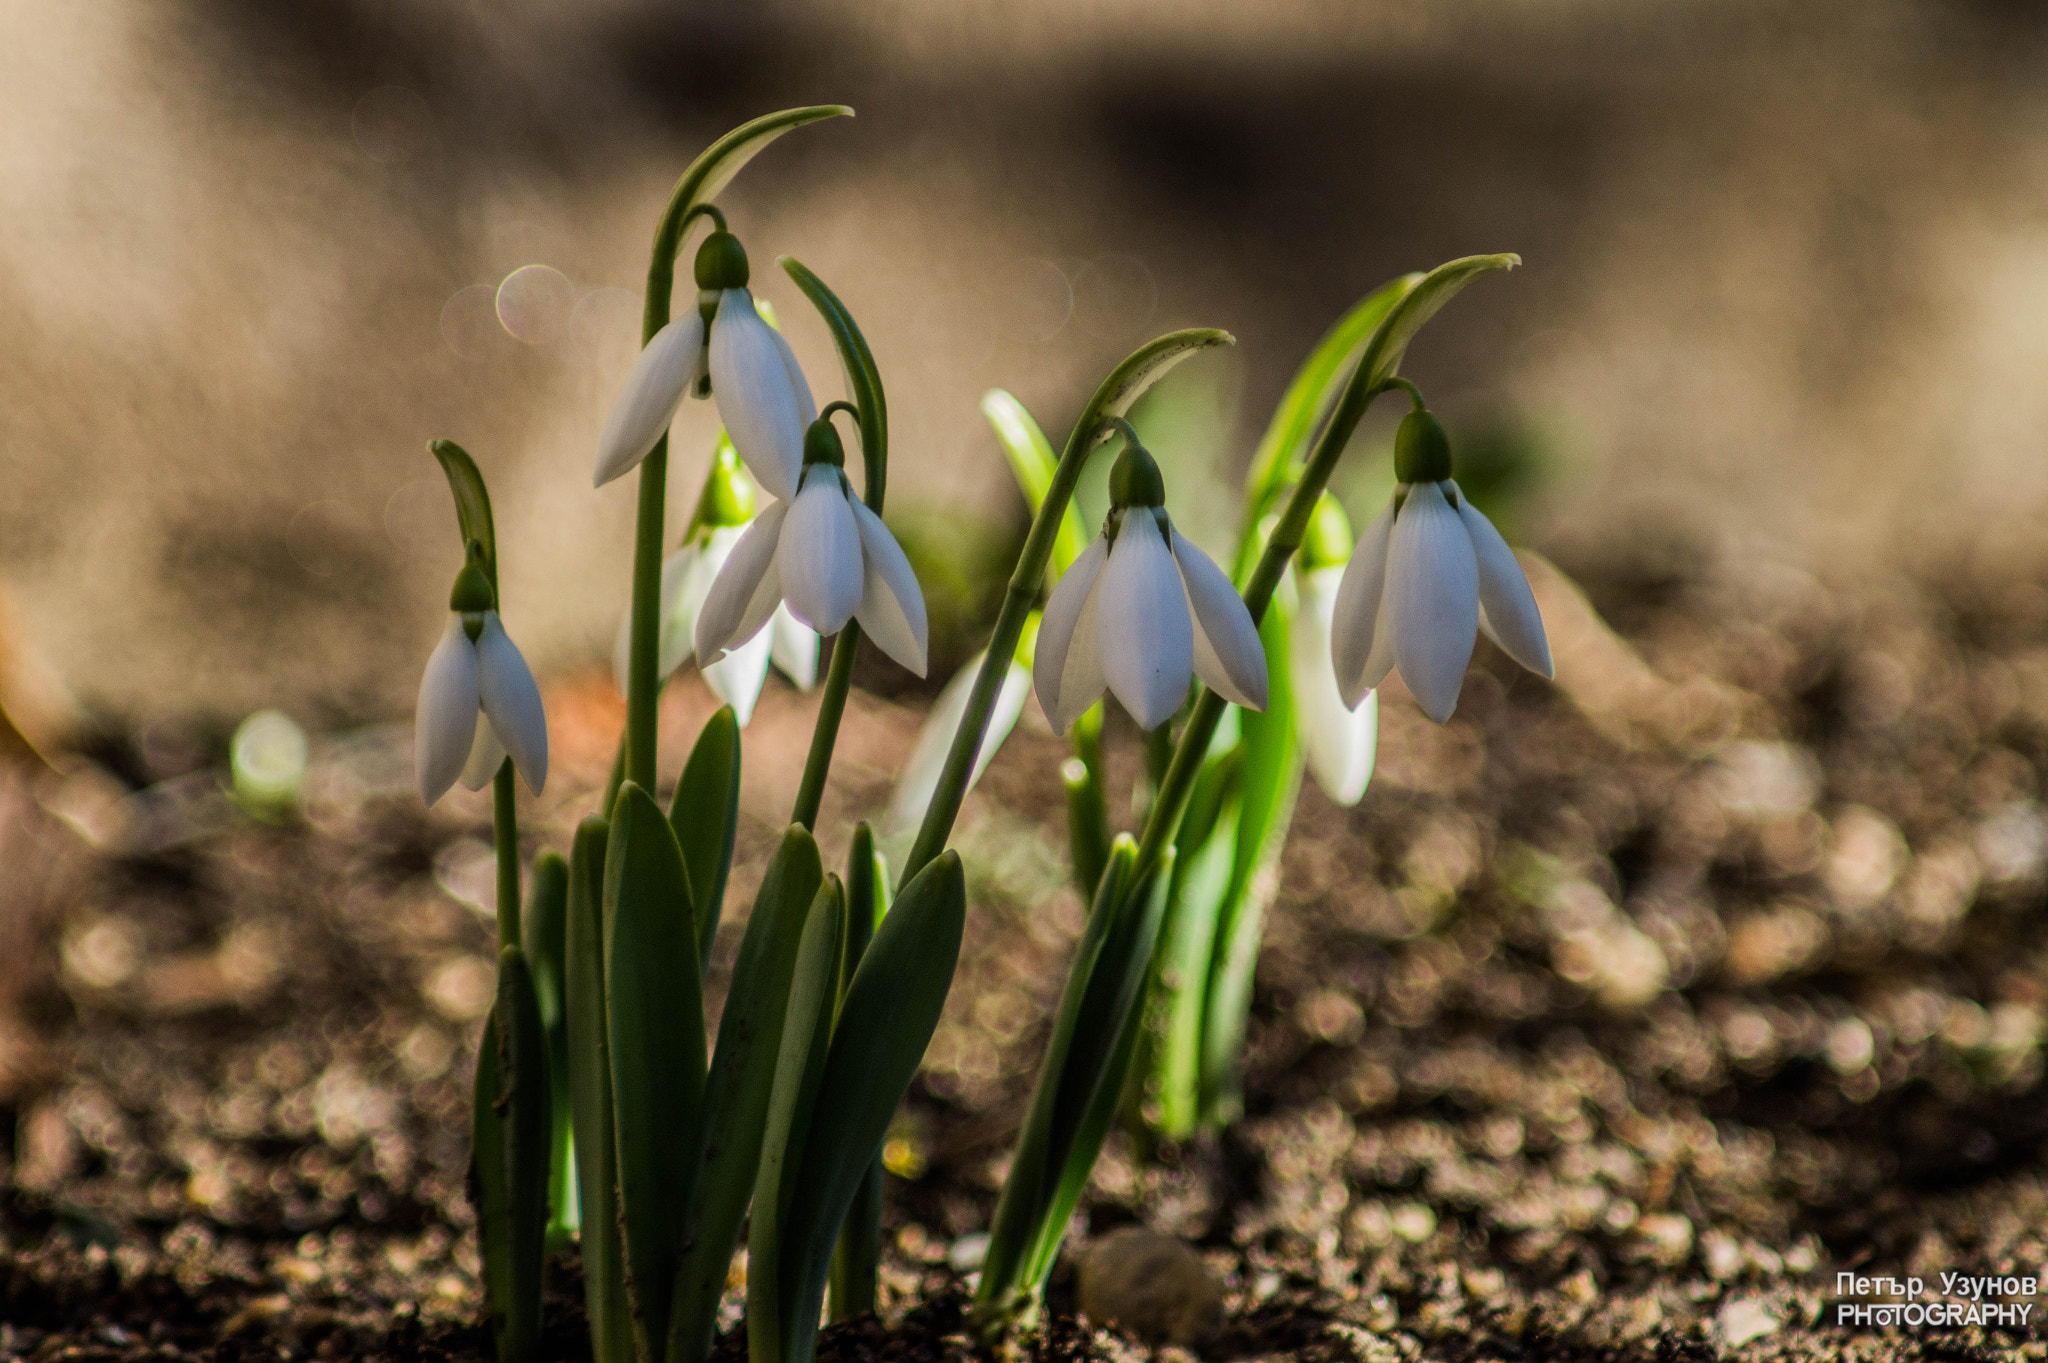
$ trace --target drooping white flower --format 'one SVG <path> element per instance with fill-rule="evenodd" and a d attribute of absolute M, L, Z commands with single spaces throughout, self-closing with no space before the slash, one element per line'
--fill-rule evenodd
<path fill-rule="evenodd" d="M 1141 447 L 1129 443 L 1112 471 L 1112 509 L 1102 534 L 1069 566 L 1046 605 L 1032 671 L 1039 700 L 1056 733 L 1063 732 L 1108 688 L 1146 731 L 1177 713 L 1195 675 L 1232 703 L 1263 710 L 1267 694 L 1266 665 L 1257 630 L 1230 580 L 1208 556 L 1170 525 L 1157 466 Z"/>
<path fill-rule="evenodd" d="M 884 652 L 917 675 L 926 673 L 927 621 L 923 598 L 907 558 L 879 516 L 853 495 L 842 469 L 843 450 L 828 418 L 812 423 L 805 437 L 806 458 L 794 499 L 776 501 L 757 516 L 735 545 L 698 614 L 694 637 L 699 666 L 708 666 L 757 636 L 782 603 L 796 621 L 822 635 L 835 634 L 853 619 Z"/>
<path fill-rule="evenodd" d="M 1511 549 L 1486 517 L 1471 506 L 1451 477 L 1448 442 L 1431 413 L 1419 408 L 1404 419 L 1397 440 L 1397 489 L 1393 502 L 1365 531 L 1339 585 L 1331 636 L 1332 660 L 1344 702 L 1352 707 L 1396 669 L 1426 715 L 1438 723 L 1446 722 L 1455 708 L 1478 633 L 1483 632 L 1520 664 L 1547 678 L 1553 675 L 1551 655 L 1533 593 Z"/>
<path fill-rule="evenodd" d="M 1359 802 L 1372 776 L 1376 754 L 1378 706 L 1377 691 L 1368 692 L 1355 708 L 1345 705 L 1331 661 L 1331 634 L 1343 564 L 1297 572 L 1297 602 L 1289 637 L 1290 683 L 1293 689 L 1296 731 L 1312 778 L 1332 801 L 1347 808 Z"/>
<path fill-rule="evenodd" d="M 881 826 L 885 834 L 892 836 L 915 827 L 922 821 L 942 774 L 947 757 L 988 653 L 985 649 L 966 663 L 944 687 L 932 706 L 898 781 Z M 1036 632 L 1035 618 L 1025 626 L 1018 650 L 1006 666 L 966 787 L 970 792 L 1018 721 L 1031 688 L 1031 673 L 1022 658 L 1030 657 Z"/>
<path fill-rule="evenodd" d="M 416 772 L 424 802 L 431 807 L 459 779 L 473 791 L 490 782 L 507 755 L 531 792 L 540 794 L 547 777 L 548 741 L 546 718 L 539 689 L 522 655 L 506 633 L 495 609 L 457 611 L 425 667 L 417 703 L 415 744 Z"/>
<path fill-rule="evenodd" d="M 721 417 L 741 458 L 770 496 L 786 501 L 792 497 L 802 467 L 804 434 L 818 410 L 789 343 L 763 319 L 749 289 L 745 254 L 734 236 L 722 230 L 712 233 L 698 253 L 695 273 L 705 302 L 661 329 L 646 345 L 615 402 L 600 442 L 593 483 L 599 487 L 638 466 L 667 430 L 686 395 L 708 376 Z"/>
<path fill-rule="evenodd" d="M 754 497 L 730 442 L 720 440 L 691 529 L 681 547 L 662 564 L 657 651 L 657 680 L 669 677 L 693 652 L 695 623 L 714 581 L 753 517 Z M 771 658 L 801 690 L 814 685 L 819 638 L 778 607 L 773 626 L 702 671 L 705 681 L 719 698 L 732 707 L 742 728 L 749 722 L 761 692 Z M 627 693 L 631 644 L 631 605 L 620 621 L 614 649 L 615 682 L 622 696 Z"/>

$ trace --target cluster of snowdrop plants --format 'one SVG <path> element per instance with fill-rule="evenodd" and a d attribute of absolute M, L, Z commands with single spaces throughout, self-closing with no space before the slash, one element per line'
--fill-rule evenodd
<path fill-rule="evenodd" d="M 752 1363 L 811 1363 L 820 1322 L 874 1310 L 883 1189 L 879 1149 L 937 1025 L 957 962 L 967 907 L 962 861 L 947 847 L 962 801 L 1032 693 L 1074 753 L 1063 765 L 1075 876 L 1091 907 L 990 1234 L 974 1317 L 987 1338 L 1032 1317 L 1081 1191 L 1118 1112 L 1133 1109 L 1174 1138 L 1227 1121 L 1264 914 L 1304 768 L 1341 804 L 1359 800 L 1373 768 L 1379 681 L 1396 669 L 1432 719 L 1448 718 L 1479 632 L 1546 675 L 1550 661 L 1532 596 L 1507 546 L 1452 482 L 1448 440 L 1398 365 L 1417 330 L 1460 288 L 1515 257 L 1471 257 L 1387 284 L 1348 313 L 1308 358 L 1253 458 L 1241 541 L 1226 571 L 1167 516 L 1165 479 L 1130 415 L 1144 391 L 1181 360 L 1232 340 L 1220 330 L 1179 330 L 1140 347 L 1102 380 L 1057 456 L 1022 406 L 998 391 L 983 401 L 1034 514 L 985 651 L 942 691 L 884 818 L 900 867 L 861 823 L 842 874 L 827 871 L 813 834 L 860 642 L 921 677 L 927 666 L 926 604 L 909 562 L 882 519 L 889 427 L 882 381 L 864 336 L 836 294 L 793 258 L 778 263 L 827 326 L 844 367 L 845 397 L 820 407 L 774 316 L 751 294 L 749 254 L 712 201 L 756 152 L 788 130 L 852 111 L 820 105 L 757 118 L 716 142 L 685 172 L 659 222 L 648 272 L 640 355 L 599 438 L 594 482 L 639 479 L 631 593 L 614 660 L 628 715 L 611 781 L 565 857 L 540 855 L 522 919 L 514 775 L 540 793 L 548 742 L 538 688 L 497 617 L 496 535 L 478 467 L 452 443 L 434 444 L 454 493 L 465 558 L 451 598 L 452 620 L 422 679 L 416 744 L 423 799 L 494 781 L 501 971 L 477 1066 L 473 1170 L 486 1298 L 500 1360 L 535 1356 L 543 1257 L 549 1245 L 580 1241 L 593 1356 L 602 1363 L 696 1363 L 710 1354 L 731 1260 L 745 1231 L 747 1344 Z M 802 688 L 818 684 L 819 635 L 836 635 L 791 820 L 757 890 L 714 1031 L 702 989 L 734 849 L 743 730 L 772 661 Z M 1406 393 L 1394 502 L 1358 540 L 1324 487 L 1368 404 L 1388 390 Z M 655 801 L 656 703 L 665 679 L 692 658 L 725 705 L 699 733 L 665 810 Z M 714 402 L 725 431 L 677 547 L 665 553 L 669 424 L 690 399 Z M 1110 698 L 1149 735 L 1139 831 L 1113 835 L 1101 755 Z M 1091 538 L 1070 503 L 1085 464 L 1114 446 L 1109 514 Z M 697 223 L 694 298 L 673 318 L 674 271 Z M 839 417 L 859 446 L 857 495 Z"/>

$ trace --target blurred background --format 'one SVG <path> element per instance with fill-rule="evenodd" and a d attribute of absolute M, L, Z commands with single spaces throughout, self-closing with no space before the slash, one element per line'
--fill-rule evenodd
<path fill-rule="evenodd" d="M 860 115 L 787 138 L 723 198 L 823 400 L 839 383 L 825 331 L 771 261 L 794 253 L 846 298 L 874 342 L 895 418 L 891 515 L 920 559 L 943 624 L 933 687 L 972 643 L 976 583 L 992 580 L 1025 512 L 975 403 L 991 384 L 1013 389 L 1058 440 L 1098 376 L 1133 344 L 1174 325 L 1222 325 L 1240 344 L 1176 377 L 1171 407 L 1177 513 L 1223 550 L 1234 487 L 1274 399 L 1323 328 L 1387 276 L 1473 251 L 1518 250 L 1526 267 L 1469 293 L 1415 346 L 1408 365 L 1465 447 L 1520 471 L 1511 533 L 1572 569 L 1696 578 L 1778 564 L 1838 579 L 2032 554 L 2047 497 L 2048 90 L 2041 11 L 2021 0 L 1524 0 L 1033 3 L 344 0 L 285 6 L 254 0 L 9 0 L 0 89 L 0 572 L 17 669 L 88 716 L 232 723 L 270 705 L 315 728 L 406 716 L 459 556 L 448 497 L 425 442 L 445 435 L 475 452 L 498 499 L 509 625 L 545 676 L 603 669 L 630 561 L 631 480 L 590 491 L 594 436 L 634 355 L 646 244 L 675 175 L 720 131 L 787 104 L 847 101 Z M 690 404 L 678 424 L 671 515 L 686 515 L 716 430 L 710 404 Z M 1367 513 L 1385 463 L 1352 459 L 1341 487 Z"/>

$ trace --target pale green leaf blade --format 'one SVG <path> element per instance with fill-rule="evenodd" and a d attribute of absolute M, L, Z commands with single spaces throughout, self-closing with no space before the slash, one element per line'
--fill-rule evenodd
<path fill-rule="evenodd" d="M 1042 430 L 1019 400 L 1003 389 L 990 389 L 981 399 L 980 408 L 991 425 L 1035 517 L 1051 487 L 1058 460 Z M 1087 536 L 1080 518 L 1070 501 L 1063 515 L 1053 547 L 1054 579 L 1065 571 L 1087 546 Z"/>
<path fill-rule="evenodd" d="M 579 1194 L 582 1203 L 581 1240 L 586 1305 L 594 1363 L 634 1363 L 634 1350 L 617 1217 L 616 1152 L 603 970 L 603 890 L 609 822 L 592 815 L 578 825 L 570 856 L 565 955 L 565 1021 Z"/>
<path fill-rule="evenodd" d="M 878 514 L 882 511 L 887 460 L 888 423 L 886 397 L 872 351 L 848 309 L 822 280 L 795 258 L 786 256 L 778 262 L 823 317 L 840 354 L 848 394 L 858 410 L 866 482 L 863 501 Z"/>
<path fill-rule="evenodd" d="M 733 708 L 725 705 L 707 721 L 690 753 L 673 796 L 668 819 L 679 844 L 688 876 L 695 917 L 699 967 L 706 970 L 718 925 L 736 838 L 741 762 L 741 736 Z"/>

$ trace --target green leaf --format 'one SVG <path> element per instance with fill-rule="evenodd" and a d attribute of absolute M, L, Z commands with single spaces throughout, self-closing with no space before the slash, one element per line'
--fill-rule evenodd
<path fill-rule="evenodd" d="M 793 257 L 785 256 L 778 263 L 819 311 L 833 337 L 842 362 L 846 390 L 858 410 L 866 480 L 863 499 L 872 511 L 881 513 L 886 477 L 888 432 L 886 399 L 871 349 L 846 306 L 814 273 Z"/>
<path fill-rule="evenodd" d="M 690 165 L 678 182 L 661 219 L 651 257 L 648 293 L 644 303 L 643 345 L 669 320 L 675 264 L 688 223 L 690 210 L 715 198 L 751 159 L 773 141 L 792 129 L 825 119 L 854 114 L 851 108 L 839 104 L 793 108 L 758 117 L 720 137 Z"/>
<path fill-rule="evenodd" d="M 1283 484 L 1291 480 L 1290 471 L 1300 462 L 1318 426 L 1337 400 L 1347 373 L 1347 366 L 1397 302 L 1425 277 L 1413 272 L 1386 283 L 1356 304 L 1321 338 L 1295 376 L 1272 417 L 1252 459 L 1246 485 L 1250 506 L 1255 514 Z"/>
<path fill-rule="evenodd" d="M 605 871 L 605 970 L 619 1189 L 627 1289 L 633 1304 L 634 1332 L 643 1357 L 654 1358 L 668 1336 L 668 1313 L 677 1266 L 680 1230 L 689 1203 L 693 1171 L 676 1154 L 696 1148 L 706 1067 L 701 978 L 687 872 L 674 833 L 651 796 L 635 782 L 623 783 L 613 814 Z"/>
<path fill-rule="evenodd" d="M 702 1142 L 679 1257 L 666 1359 L 671 1363 L 701 1363 L 715 1342 L 718 1307 L 756 1177 L 791 988 L 805 925 L 825 877 L 816 843 L 808 831 L 795 824 L 785 834 L 761 881 L 734 967 L 703 1097 Z"/>
<path fill-rule="evenodd" d="M 572 1113 L 564 1007 L 564 992 L 569 866 L 559 853 L 547 851 L 536 857 L 525 917 L 524 938 L 532 971 L 536 998 L 546 1035 L 550 1077 L 552 1148 L 548 1239 L 550 1250 L 566 1245 L 577 1225 L 579 1211 L 571 1146 Z"/>
<path fill-rule="evenodd" d="M 1199 1116 L 1199 1082 L 1204 1013 L 1218 916 L 1229 889 L 1236 853 L 1244 753 L 1242 743 L 1233 743 L 1226 753 L 1207 762 L 1196 783 L 1176 837 L 1176 863 L 1167 888 L 1166 916 L 1156 959 L 1154 988 L 1158 1033 L 1151 1064 L 1160 1102 L 1159 1131 L 1166 1137 L 1182 1141 L 1193 1133 Z"/>
<path fill-rule="evenodd" d="M 565 1027 L 579 1197 L 582 1203 L 581 1242 L 587 1313 L 594 1363 L 635 1363 L 617 1211 L 616 1154 L 603 963 L 604 882 L 609 822 L 592 815 L 578 825 L 570 855 L 565 956 Z"/>
<path fill-rule="evenodd" d="M 949 851 L 934 860 L 901 890 L 857 968 L 839 1015 L 803 1147 L 802 1161 L 782 1219 L 781 1259 L 777 1269 L 787 1325 L 785 1363 L 810 1363 L 827 1277 L 839 1230 L 861 1181 L 876 1158 L 891 1121 L 921 1061 L 940 1018 L 958 960 L 966 912 L 964 877 L 958 853 Z"/>
<path fill-rule="evenodd" d="M 699 969 L 707 971 L 720 917 L 725 887 L 735 846 L 741 765 L 740 731 L 733 708 L 725 705 L 707 721 L 687 761 L 675 790 L 668 817 L 684 858 L 695 915 Z"/>
<path fill-rule="evenodd" d="M 785 1283 L 785 1260 L 801 1254 L 801 1243 L 786 1234 L 787 1216 L 802 1165 L 807 1136 L 827 1066 L 832 1029 L 843 917 L 843 889 L 836 877 L 827 877 L 809 908 L 799 947 L 775 1064 L 773 1088 L 761 1142 L 750 1223 L 746 1321 L 750 1363 L 788 1363 L 795 1340 L 814 1336 L 818 1313 L 814 1304 L 808 1326 L 793 1312 Z"/>
<path fill-rule="evenodd" d="M 1032 1100 L 997 1207 L 973 1314 L 978 1328 L 986 1334 L 1003 1326 L 1022 1309 L 1037 1286 L 1027 1269 L 1058 1186 L 1065 1151 L 1053 1148 L 1054 1116 L 1092 974 L 1113 916 L 1135 865 L 1136 842 L 1126 834 L 1117 836 L 1095 891 L 1034 1087 Z"/>
<path fill-rule="evenodd" d="M 1034 517 L 1042 505 L 1052 485 L 1058 459 L 1039 425 L 1016 398 L 1003 389 L 991 389 L 981 398 L 981 410 L 993 428 Z M 1054 581 L 1086 548 L 1088 540 L 1079 515 L 1070 500 L 1061 520 L 1053 548 Z"/>
<path fill-rule="evenodd" d="M 1234 343 L 1234 337 L 1219 329 L 1196 328 L 1172 332 L 1148 342 L 1123 360 L 1098 387 L 1076 425 L 1076 435 L 1088 441 L 1090 448 L 1110 438 L 1112 433 L 1101 426 L 1110 416 L 1123 416 L 1150 387 L 1188 357 L 1207 349 Z"/>
<path fill-rule="evenodd" d="M 498 590 L 497 564 L 494 525 L 488 492 L 480 472 L 471 456 L 453 441 L 440 439 L 430 442 L 430 451 L 440 463 L 448 480 L 457 510 L 459 528 L 465 548 L 472 540 L 480 544 L 483 554 L 483 567 L 495 597 Z"/>
<path fill-rule="evenodd" d="M 1059 1095 L 1053 1111 L 1049 1149 L 1057 1180 L 1027 1268 L 1027 1282 L 1038 1292 L 1050 1273 L 1069 1220 L 1114 1118 L 1152 970 L 1152 962 L 1175 853 L 1168 847 L 1149 877 L 1126 889 L 1089 974 L 1071 1045 L 1059 1075 Z"/>
<path fill-rule="evenodd" d="M 476 1196 L 487 1309 L 501 1363 L 523 1363 L 538 1356 L 541 1282 L 545 1251 L 551 1123 L 546 1039 L 526 958 L 520 948 L 508 945 L 501 950 L 497 996 L 482 1039 L 473 1113 L 473 1190 Z"/>
<path fill-rule="evenodd" d="M 1364 377 L 1368 391 L 1395 374 L 1414 335 L 1458 292 L 1484 274 L 1520 265 L 1519 255 L 1505 253 L 1461 258 L 1436 267 L 1407 289 L 1391 308 L 1369 342 L 1358 372 Z"/>
<path fill-rule="evenodd" d="M 1231 879 L 1218 916 L 1202 1023 L 1199 1093 L 1201 1125 L 1214 1128 L 1227 1120 L 1235 1102 L 1235 1074 L 1243 1039 L 1266 912 L 1278 888 L 1277 864 L 1286 840 L 1305 762 L 1296 735 L 1288 644 L 1292 617 L 1284 597 L 1277 598 L 1259 627 L 1269 673 L 1269 703 L 1265 712 L 1244 712 L 1241 723 L 1244 763 L 1241 807 Z"/>
<path fill-rule="evenodd" d="M 876 1308 L 884 1172 L 878 1155 L 870 1164 L 857 1189 L 841 1229 L 830 1274 L 830 1318 L 836 1322 L 873 1312 Z M 846 887 L 847 908 L 838 991 L 839 1007 L 843 1005 L 860 960 L 890 905 L 890 876 L 886 860 L 877 845 L 871 828 L 864 820 L 856 826 L 850 849 Z"/>

